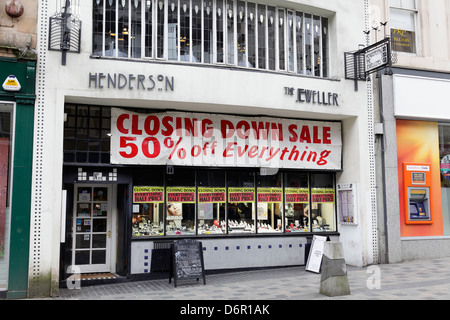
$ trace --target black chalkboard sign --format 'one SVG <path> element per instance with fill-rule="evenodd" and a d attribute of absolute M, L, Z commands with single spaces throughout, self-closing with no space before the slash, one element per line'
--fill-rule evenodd
<path fill-rule="evenodd" d="M 202 243 L 198 241 L 190 239 L 185 239 L 174 242 L 172 246 L 172 260 L 169 278 L 169 284 L 173 275 L 175 288 L 177 285 L 177 280 L 181 280 L 196 279 L 203 278 L 203 284 L 206 284 L 204 265 Z"/>

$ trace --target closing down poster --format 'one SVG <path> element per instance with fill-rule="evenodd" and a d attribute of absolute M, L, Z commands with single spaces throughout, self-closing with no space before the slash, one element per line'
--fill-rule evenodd
<path fill-rule="evenodd" d="M 323 170 L 340 170 L 342 146 L 341 123 L 266 117 L 252 117 L 199 113 L 169 112 L 144 114 L 116 108 L 112 108 L 111 164 L 203 166 L 283 168 Z"/>

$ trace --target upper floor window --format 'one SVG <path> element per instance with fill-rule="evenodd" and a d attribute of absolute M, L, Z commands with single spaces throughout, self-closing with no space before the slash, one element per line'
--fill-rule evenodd
<path fill-rule="evenodd" d="M 391 35 L 393 50 L 398 52 L 417 53 L 416 39 L 417 35 L 416 29 L 417 13 L 417 9 L 416 0 L 389 0 L 390 10 L 390 21 Z"/>
<path fill-rule="evenodd" d="M 93 0 L 93 54 L 97 56 L 148 59 L 196 63 L 232 65 L 246 68 L 283 71 L 320 77 L 329 77 L 329 34 L 327 18 L 304 12 L 247 1 L 233 0 Z"/>

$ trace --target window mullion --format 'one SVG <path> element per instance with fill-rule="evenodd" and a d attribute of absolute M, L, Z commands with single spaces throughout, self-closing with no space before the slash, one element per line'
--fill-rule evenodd
<path fill-rule="evenodd" d="M 141 59 L 145 58 L 145 50 L 146 52 L 145 43 L 145 36 L 146 38 L 145 28 L 146 22 L 145 17 L 145 13 L 146 5 L 145 0 L 142 0 L 141 5 Z"/>
<path fill-rule="evenodd" d="M 280 70 L 279 65 L 280 65 L 279 60 L 279 18 L 279 14 L 278 7 L 275 7 L 275 13 L 274 11 L 275 20 L 274 18 L 275 37 L 275 70 Z"/>
<path fill-rule="evenodd" d="M 128 45 L 127 52 L 128 58 L 131 58 L 131 48 L 132 46 L 131 39 L 132 27 L 131 29 L 132 23 L 131 17 L 132 5 L 132 0 L 128 0 L 128 34 L 126 35 L 128 39 Z"/>
<path fill-rule="evenodd" d="M 115 40 L 115 46 L 114 57 L 117 57 L 118 55 L 118 49 L 119 41 L 118 43 L 119 33 L 119 0 L 116 0 L 116 5 L 115 20 L 116 18 L 115 25 L 115 35 L 116 33 Z"/>
<path fill-rule="evenodd" d="M 217 48 L 216 50 L 217 43 L 217 39 L 216 30 L 217 32 L 216 24 L 217 20 L 216 11 L 216 0 L 212 0 L 212 13 L 211 11 L 212 17 L 212 34 L 213 32 L 212 39 L 212 50 L 213 56 L 212 54 L 212 59 L 211 63 L 215 64 L 216 62 L 217 64 L 217 53 L 216 55 Z"/>
<path fill-rule="evenodd" d="M 106 1 L 103 1 L 103 11 L 102 28 L 103 26 L 102 35 L 102 56 L 105 56 L 106 46 Z"/>
<path fill-rule="evenodd" d="M 234 39 L 234 49 L 233 47 L 234 53 L 233 64 L 236 65 L 238 65 L 238 43 L 237 20 L 237 14 L 238 10 L 237 6 L 238 6 L 237 0 L 235 0 L 233 3 L 233 19 Z"/>
<path fill-rule="evenodd" d="M 193 54 L 192 43 L 192 35 L 193 37 L 192 28 L 193 28 L 192 21 L 193 21 L 192 16 L 193 9 L 192 6 L 192 0 L 189 0 L 189 62 L 192 62 Z"/>
<path fill-rule="evenodd" d="M 296 11 L 293 11 L 292 14 L 292 34 L 293 44 L 292 42 L 293 50 L 293 58 L 292 56 L 293 62 L 293 71 L 294 73 L 298 73 L 298 65 L 297 60 L 298 62 L 297 55 L 298 55 L 297 50 L 297 26 L 296 22 L 297 18 L 297 14 Z"/>
<path fill-rule="evenodd" d="M 259 26 L 258 22 L 259 18 L 258 4 L 256 2 L 255 6 L 255 10 L 254 17 L 255 22 L 254 26 L 255 30 L 255 64 L 254 68 L 259 69 Z"/>

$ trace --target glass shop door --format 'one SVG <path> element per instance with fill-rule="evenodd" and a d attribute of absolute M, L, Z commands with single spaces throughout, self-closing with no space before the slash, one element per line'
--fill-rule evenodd
<path fill-rule="evenodd" d="M 80 268 L 81 273 L 108 272 L 115 271 L 111 268 L 116 262 L 112 261 L 111 246 L 115 234 L 112 234 L 113 226 L 112 227 L 113 215 L 112 199 L 113 185 L 76 185 L 74 189 L 75 190 L 74 199 L 73 223 L 72 228 L 73 232 L 72 243 L 72 264 Z"/>

